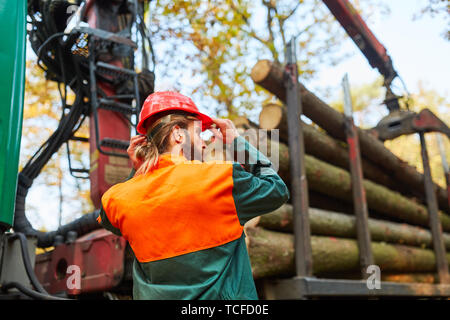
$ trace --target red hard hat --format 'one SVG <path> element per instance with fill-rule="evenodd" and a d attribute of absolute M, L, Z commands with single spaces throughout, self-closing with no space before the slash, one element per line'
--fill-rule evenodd
<path fill-rule="evenodd" d="M 202 123 L 202 131 L 206 130 L 213 124 L 213 120 L 208 116 L 199 112 L 198 108 L 190 98 L 177 92 L 167 91 L 162 92 L 156 92 L 148 96 L 144 102 L 140 114 L 137 129 L 138 132 L 145 135 L 147 132 L 146 127 L 144 127 L 144 123 L 149 120 L 146 125 L 147 126 L 151 125 L 153 116 L 155 121 L 158 118 L 154 116 L 160 113 L 172 110 L 179 110 L 191 113 L 199 119 Z"/>

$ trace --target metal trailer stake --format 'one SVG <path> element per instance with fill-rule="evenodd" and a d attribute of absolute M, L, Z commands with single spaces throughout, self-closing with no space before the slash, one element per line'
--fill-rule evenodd
<path fill-rule="evenodd" d="M 440 283 L 445 284 L 450 283 L 448 264 L 446 257 L 446 251 L 443 239 L 441 224 L 438 213 L 438 207 L 435 192 L 435 187 L 432 180 L 431 172 L 425 138 L 424 131 L 419 132 L 421 147 L 421 152 L 423 164 L 425 191 L 427 204 L 429 215 L 429 221 L 432 234 L 433 248 L 435 253 L 437 270 Z"/>
<path fill-rule="evenodd" d="M 440 152 L 441 160 L 444 172 L 446 182 L 447 190 L 447 194 L 449 207 L 450 209 L 450 172 L 448 163 L 446 159 L 445 148 L 442 138 L 440 134 L 436 133 L 435 135 L 437 140 L 438 146 Z"/>
<path fill-rule="evenodd" d="M 380 281 L 380 288 L 369 288 L 367 279 L 357 280 L 333 279 L 320 279 L 312 276 L 311 236 L 309 226 L 307 188 L 303 157 L 304 153 L 303 144 L 303 137 L 300 122 L 301 108 L 300 99 L 296 95 L 298 82 L 297 73 L 297 67 L 294 61 L 295 54 L 292 39 L 287 48 L 287 65 L 284 75 L 287 97 L 290 169 L 292 181 L 291 190 L 294 218 L 294 238 L 296 277 L 285 279 L 264 279 L 264 293 L 267 299 L 301 299 L 327 297 L 422 297 L 450 297 L 450 284 L 448 284 L 448 268 L 445 258 L 445 249 L 442 238 L 442 232 L 438 216 L 437 205 L 430 173 L 426 148 L 422 148 L 422 154 L 424 158 L 424 171 L 426 196 L 429 207 L 433 244 L 441 284 L 405 283 L 398 283 L 386 281 Z M 357 221 L 357 230 L 358 244 L 360 248 L 368 248 L 360 250 L 361 266 L 370 265 L 373 258 L 370 243 L 370 234 L 367 224 L 367 214 L 358 219 L 358 212 L 367 212 L 364 189 L 355 187 L 355 181 L 359 181 L 362 187 L 363 178 L 360 165 L 353 170 L 358 173 L 356 180 L 352 176 L 352 187 L 360 192 L 359 200 L 355 202 L 355 213 Z M 425 109 L 401 124 L 409 129 L 401 128 L 403 133 L 421 132 L 421 141 L 424 146 L 423 132 L 438 131 L 445 133 L 450 137 L 448 127 L 428 110 Z M 353 139 L 349 140 L 349 150 L 354 152 L 349 156 L 356 163 L 359 153 L 357 130 L 351 117 L 352 130 L 346 129 L 348 138 L 351 133 Z M 434 215 L 432 209 L 433 205 L 429 198 L 434 198 Z M 360 210 L 356 210 L 357 203 L 361 204 Z M 346 116 L 351 114 L 346 106 Z M 350 97 L 349 93 L 346 99 Z"/>
<path fill-rule="evenodd" d="M 291 179 L 291 194 L 293 209 L 295 261 L 296 274 L 298 277 L 303 276 L 312 276 L 312 255 L 310 229 L 308 210 L 309 206 L 308 191 L 304 160 L 304 141 L 300 118 L 302 112 L 302 108 L 300 98 L 298 94 L 298 73 L 294 39 L 291 39 L 286 48 L 286 60 L 287 62 L 284 77 L 286 87 L 287 101 L 288 124 L 290 165 Z"/>
<path fill-rule="evenodd" d="M 353 197 L 354 211 L 356 219 L 357 242 L 358 242 L 360 265 L 362 278 L 367 279 L 369 275 L 367 272 L 369 266 L 374 264 L 374 262 L 371 245 L 371 237 L 368 225 L 368 211 L 364 186 L 363 185 L 363 177 L 360 150 L 357 130 L 353 120 L 353 111 L 348 77 L 345 73 L 342 84 L 344 95 L 345 130 L 349 153 L 349 161 L 351 176 L 351 182 Z"/>

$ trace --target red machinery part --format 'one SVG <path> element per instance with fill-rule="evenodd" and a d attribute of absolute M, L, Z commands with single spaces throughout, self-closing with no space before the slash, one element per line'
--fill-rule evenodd
<path fill-rule="evenodd" d="M 104 229 L 99 229 L 77 239 L 72 243 L 66 243 L 58 245 L 51 251 L 36 256 L 35 272 L 39 280 L 47 291 L 51 294 L 64 293 L 75 296 L 80 294 L 107 291 L 117 286 L 124 279 L 126 240 Z M 90 168 L 91 198 L 96 209 L 101 208 L 101 195 L 113 185 L 124 180 L 130 173 L 132 165 L 130 159 L 100 153 L 96 145 L 94 116 L 90 115 Z M 99 108 L 97 111 L 99 127 L 99 141 L 107 138 L 126 141 L 130 140 L 130 125 L 123 114 L 116 112 Z M 91 28 L 100 29 L 115 33 L 119 31 L 118 22 L 114 15 L 108 15 L 104 12 L 100 1 L 91 0 L 86 3 L 85 16 Z M 98 81 L 97 86 L 109 96 L 115 95 L 115 90 L 110 84 Z M 120 59 L 114 59 L 106 63 L 119 67 L 124 67 Z M 75 277 L 79 278 L 79 287 Z M 106 147 L 107 151 L 113 151 Z"/>
<path fill-rule="evenodd" d="M 396 72 L 393 70 L 391 58 L 387 54 L 385 47 L 379 42 L 358 13 L 348 0 L 322 0 L 334 16 L 346 31 L 348 34 L 367 58 L 371 66 L 376 69 L 387 78 L 392 77 Z"/>
<path fill-rule="evenodd" d="M 124 272 L 126 240 L 122 237 L 117 236 L 104 229 L 100 229 L 77 239 L 74 243 L 56 246 L 52 251 L 37 255 L 35 265 L 35 273 L 40 282 L 47 291 L 51 294 L 56 294 L 64 292 L 70 295 L 78 295 L 82 293 L 107 291 L 118 285 L 123 279 Z M 79 278 L 79 287 L 74 286 L 77 275 Z"/>
<path fill-rule="evenodd" d="M 101 196 L 113 185 L 126 179 L 130 173 L 132 166 L 131 161 L 125 158 L 118 157 L 102 154 L 98 150 L 95 138 L 95 125 L 93 117 L 91 115 L 90 120 L 90 168 L 91 198 L 96 209 L 101 208 Z M 125 141 L 130 141 L 130 126 L 124 115 L 113 111 L 102 109 L 98 109 L 99 137 L 99 141 L 108 138 Z M 95 0 L 90 0 L 86 5 L 86 10 L 85 15 L 91 28 L 96 28 L 115 33 L 119 31 L 118 23 L 117 19 L 112 20 L 111 16 L 106 16 L 101 7 L 97 4 Z M 115 95 L 114 89 L 106 83 L 98 82 L 97 86 L 109 96 Z M 123 67 L 122 62 L 118 59 L 107 62 L 118 67 Z M 109 151 L 113 150 L 105 148 Z M 100 17 L 105 19 L 98 19 Z"/>

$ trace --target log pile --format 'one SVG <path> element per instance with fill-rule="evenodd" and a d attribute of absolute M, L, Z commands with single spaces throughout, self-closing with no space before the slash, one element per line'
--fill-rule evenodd
<path fill-rule="evenodd" d="M 408 186 L 413 193 L 420 199 L 424 199 L 424 177 L 416 169 L 400 159 L 383 146 L 385 145 L 375 137 L 362 129 L 358 129 L 358 133 L 362 157 L 372 162 L 399 183 Z M 332 137 L 345 142 L 344 121 L 344 116 L 340 113 L 329 106 L 301 84 L 299 84 L 299 92 L 302 103 L 304 115 L 323 129 Z M 282 101 L 286 102 L 286 89 L 283 82 L 283 73 L 284 69 L 279 65 L 267 60 L 261 60 L 252 68 L 251 77 L 255 83 L 263 87 L 276 96 Z M 448 213 L 450 213 L 446 190 L 436 184 L 436 194 L 440 208 Z"/>
<path fill-rule="evenodd" d="M 358 128 L 363 168 L 364 184 L 369 212 L 369 226 L 375 263 L 381 268 L 382 280 L 389 281 L 433 283 L 437 281 L 435 260 L 425 198 L 423 175 L 384 147 L 383 143 L 367 132 Z M 344 117 L 301 85 L 299 91 L 302 101 L 304 114 L 322 129 L 302 122 L 305 148 L 305 165 L 310 203 L 309 211 L 314 275 L 320 277 L 359 279 L 359 257 L 352 201 L 352 194 L 348 150 L 345 142 Z M 245 226 L 247 244 L 255 279 L 294 276 L 294 258 L 292 220 L 292 205 L 286 204 L 274 212 L 255 218 Z M 278 172 L 290 189 L 289 154 L 287 134 L 286 107 L 281 104 L 270 103 L 262 107 L 258 124 L 241 117 L 234 122 L 241 132 L 247 129 L 279 129 L 279 142 L 251 133 L 249 141 L 256 146 L 264 144 L 269 156 L 271 150 L 278 150 Z M 253 81 L 278 97 L 281 102 L 286 101 L 282 67 L 267 60 L 257 62 L 251 73 Z M 447 258 L 450 262 L 450 213 L 446 191 L 436 184 L 435 188 L 439 206 L 439 215 L 444 233 L 444 240 L 447 251 Z"/>
<path fill-rule="evenodd" d="M 249 239 L 248 247 L 254 278 L 259 279 L 266 277 L 285 277 L 294 275 L 294 260 L 293 235 L 269 230 L 259 227 L 251 227 L 246 229 L 246 234 Z M 313 263 L 313 274 L 317 276 L 339 275 L 340 273 L 359 272 L 359 259 L 357 241 L 353 239 L 311 235 L 311 240 Z M 372 248 L 375 262 L 380 268 L 382 273 L 435 273 L 435 257 L 432 250 L 409 246 L 392 244 L 373 241 Z M 450 262 L 450 253 L 446 257 Z"/>

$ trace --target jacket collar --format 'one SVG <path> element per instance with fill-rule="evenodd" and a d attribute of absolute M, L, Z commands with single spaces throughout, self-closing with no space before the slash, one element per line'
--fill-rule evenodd
<path fill-rule="evenodd" d="M 157 167 L 160 168 L 161 168 L 182 163 L 189 161 L 187 159 L 187 158 L 181 155 L 177 155 L 169 153 L 164 153 L 159 156 L 158 164 Z"/>

